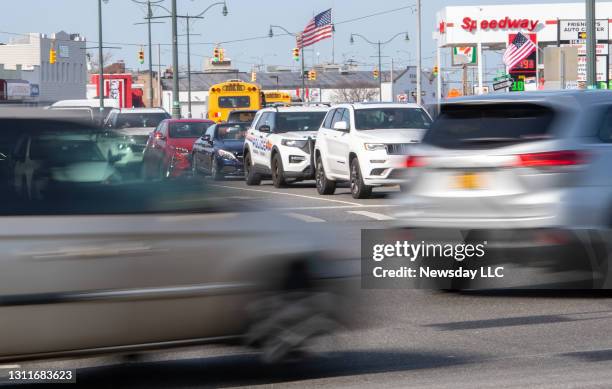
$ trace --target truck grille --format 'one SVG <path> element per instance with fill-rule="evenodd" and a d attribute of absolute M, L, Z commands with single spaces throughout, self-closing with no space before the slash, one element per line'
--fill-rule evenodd
<path fill-rule="evenodd" d="M 400 143 L 396 144 L 386 144 L 387 152 L 390 155 L 408 155 L 413 144 L 409 143 Z"/>

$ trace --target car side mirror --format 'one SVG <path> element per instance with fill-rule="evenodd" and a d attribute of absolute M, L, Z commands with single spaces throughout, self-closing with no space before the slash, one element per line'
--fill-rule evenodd
<path fill-rule="evenodd" d="M 271 127 L 268 125 L 261 125 L 258 129 L 258 131 L 266 133 L 270 133 L 271 131 Z"/>
<path fill-rule="evenodd" d="M 349 129 L 348 127 L 348 123 L 345 121 L 339 121 L 335 123 L 334 122 L 333 128 L 334 130 L 347 132 Z"/>
<path fill-rule="evenodd" d="M 203 141 L 210 143 L 212 143 L 212 140 L 210 135 L 207 134 L 202 136 Z"/>
<path fill-rule="evenodd" d="M 166 140 L 166 136 L 165 136 L 160 133 L 156 133 L 155 135 L 155 139 L 158 140 Z"/>

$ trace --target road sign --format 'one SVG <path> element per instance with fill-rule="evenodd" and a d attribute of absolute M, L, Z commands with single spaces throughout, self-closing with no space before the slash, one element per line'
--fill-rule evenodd
<path fill-rule="evenodd" d="M 493 84 L 493 88 L 495 91 L 511 87 L 513 83 L 513 80 L 511 79 L 506 79 L 504 80 Z"/>
<path fill-rule="evenodd" d="M 500 82 L 513 79 L 512 78 L 509 74 L 505 74 L 494 78 L 493 81 Z"/>

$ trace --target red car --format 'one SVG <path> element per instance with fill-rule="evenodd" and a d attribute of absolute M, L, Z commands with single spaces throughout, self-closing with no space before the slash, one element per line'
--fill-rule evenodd
<path fill-rule="evenodd" d="M 143 176 L 148 179 L 157 178 L 169 178 L 178 177 L 185 173 L 190 172 L 191 168 L 190 156 L 194 142 L 203 135 L 207 128 L 215 123 L 213 121 L 204 119 L 166 119 L 161 122 L 154 131 L 150 134 L 144 151 L 143 162 Z"/>

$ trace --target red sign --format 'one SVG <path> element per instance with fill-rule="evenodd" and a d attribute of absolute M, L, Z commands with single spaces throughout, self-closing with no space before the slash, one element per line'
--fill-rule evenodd
<path fill-rule="evenodd" d="M 537 68 L 537 50 L 522 60 L 516 65 L 511 69 L 509 69 L 509 73 L 513 76 L 520 75 L 518 74 L 527 75 L 535 75 Z M 533 34 L 523 34 L 529 37 L 532 42 L 537 45 L 537 34 L 531 33 Z M 517 34 L 512 33 L 508 35 L 508 44 L 511 44 L 515 38 Z"/>
<path fill-rule="evenodd" d="M 464 30 L 471 32 L 477 29 L 486 30 L 493 30 L 497 29 L 500 30 L 521 29 L 530 31 L 534 31 L 539 24 L 539 20 L 525 19 L 514 19 L 507 17 L 500 19 L 486 19 L 479 21 L 469 17 L 465 17 L 461 26 Z"/>

